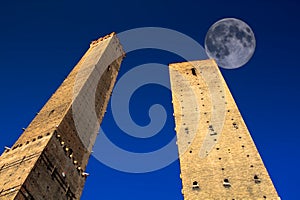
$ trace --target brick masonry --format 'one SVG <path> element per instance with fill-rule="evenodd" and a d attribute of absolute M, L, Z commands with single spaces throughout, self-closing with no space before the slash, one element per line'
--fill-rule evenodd
<path fill-rule="evenodd" d="M 22 200 L 26 199 L 45 200 L 57 200 L 80 199 L 80 198 L 87 174 L 85 170 L 98 130 L 106 109 L 119 69 L 122 60 L 125 54 L 115 34 L 113 33 L 104 37 L 92 42 L 88 50 L 61 85 L 25 130 L 10 150 L 6 150 L 0 157 L 0 200 Z"/>
<path fill-rule="evenodd" d="M 182 192 L 185 200 L 216 199 L 216 200 L 263 199 L 270 199 L 275 200 L 279 199 L 278 195 L 240 113 L 232 96 L 214 60 L 198 61 L 169 64 L 169 67 L 175 120 L 177 137 L 177 141 L 180 157 L 181 178 L 183 187 Z"/>

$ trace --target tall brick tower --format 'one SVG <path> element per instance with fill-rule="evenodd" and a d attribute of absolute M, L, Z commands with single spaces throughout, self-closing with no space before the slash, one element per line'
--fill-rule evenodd
<path fill-rule="evenodd" d="M 109 99 L 113 88 L 124 53 L 114 33 L 113 33 L 91 43 L 90 47 L 82 58 L 57 90 L 33 120 L 13 146 L 2 154 L 0 158 L 0 199 L 3 200 L 47 200 L 64 200 L 79 199 L 81 195 L 87 173 L 85 171 L 89 156 L 93 145 Z"/>
<path fill-rule="evenodd" d="M 180 157 L 181 178 L 183 187 L 182 192 L 185 200 L 216 199 L 216 200 L 261 199 L 270 199 L 275 200 L 279 198 L 271 180 L 246 126 L 230 92 L 214 60 L 205 60 L 203 61 L 198 61 L 170 64 L 169 68 L 170 74 L 174 112 L 177 136 L 177 141 Z"/>

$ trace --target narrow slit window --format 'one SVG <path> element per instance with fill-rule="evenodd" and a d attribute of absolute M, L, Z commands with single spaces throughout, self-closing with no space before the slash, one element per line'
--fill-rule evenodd
<path fill-rule="evenodd" d="M 196 76 L 197 76 L 196 71 L 196 69 L 194 68 L 191 69 L 193 75 Z"/>

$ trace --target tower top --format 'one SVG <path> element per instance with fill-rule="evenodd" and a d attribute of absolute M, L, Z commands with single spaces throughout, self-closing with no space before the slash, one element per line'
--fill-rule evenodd
<path fill-rule="evenodd" d="M 111 37 L 116 36 L 116 33 L 114 32 L 111 33 L 103 37 L 98 38 L 100 39 L 95 40 L 90 43 L 90 47 L 92 47 L 98 44 L 98 43 L 103 41 L 104 40 L 108 39 L 109 38 L 113 38 Z"/>
<path fill-rule="evenodd" d="M 174 68 L 180 67 L 181 69 L 184 66 L 189 67 L 187 66 L 191 67 L 195 65 L 196 66 L 200 65 L 203 66 L 218 67 L 218 66 L 215 60 L 213 59 L 207 59 L 205 60 L 198 60 L 188 61 L 172 63 L 169 64 L 169 67 Z"/>

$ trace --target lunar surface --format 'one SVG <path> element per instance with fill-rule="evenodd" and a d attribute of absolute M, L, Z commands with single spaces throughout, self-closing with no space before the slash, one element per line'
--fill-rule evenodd
<path fill-rule="evenodd" d="M 211 26 L 206 35 L 205 42 L 205 48 L 207 55 L 211 58 L 215 59 L 218 65 L 223 68 L 230 69 L 234 69 L 240 67 L 244 65 L 249 61 L 253 54 L 256 46 L 256 42 L 253 31 L 251 29 L 246 23 L 238 19 L 232 18 L 226 18 L 216 22 L 216 23 Z"/>

